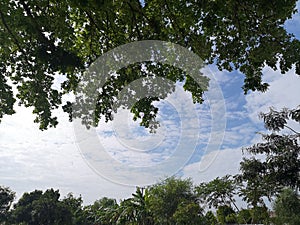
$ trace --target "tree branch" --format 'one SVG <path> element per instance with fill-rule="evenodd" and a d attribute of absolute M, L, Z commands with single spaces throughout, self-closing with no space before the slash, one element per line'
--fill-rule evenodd
<path fill-rule="evenodd" d="M 136 10 L 134 10 L 134 9 L 130 2 L 127 2 L 127 3 L 129 6 L 132 12 L 132 29 L 134 26 L 137 32 L 138 37 L 141 41 L 142 38 L 139 30 L 138 25 L 137 19 L 135 14 Z"/>
<path fill-rule="evenodd" d="M 0 8 L 0 14 L 1 20 L 5 28 L 12 38 L 14 43 L 25 58 L 27 63 L 31 69 L 33 71 L 34 71 L 32 66 L 33 65 L 29 63 L 30 61 L 27 55 L 27 54 L 21 46 L 19 41 L 16 37 L 15 35 L 9 27 L 6 22 L 4 16 L 3 12 L 2 12 Z"/>
<path fill-rule="evenodd" d="M 298 132 L 292 128 L 286 125 L 283 126 L 287 128 L 290 130 L 295 133 L 295 134 L 300 135 L 300 132 Z"/>
<path fill-rule="evenodd" d="M 10 29 L 6 22 L 3 14 L 0 8 L 0 14 L 1 20 L 6 29 L 12 38 L 14 42 L 18 48 L 21 53 L 24 54 L 25 57 L 27 55 L 23 48 L 21 46 L 18 40 L 14 34 Z"/>
<path fill-rule="evenodd" d="M 86 10 L 83 11 L 87 14 L 87 15 L 92 24 L 93 24 L 100 33 L 104 31 L 100 29 L 100 28 L 90 13 Z"/>

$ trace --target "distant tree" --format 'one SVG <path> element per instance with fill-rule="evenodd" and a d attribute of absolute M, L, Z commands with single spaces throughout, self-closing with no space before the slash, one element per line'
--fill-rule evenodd
<path fill-rule="evenodd" d="M 183 222 L 179 217 L 185 214 L 184 218 L 188 221 L 191 220 L 199 222 L 199 224 L 202 224 L 202 220 L 198 220 L 197 217 L 203 217 L 203 209 L 198 206 L 198 200 L 193 188 L 193 185 L 190 179 L 183 180 L 171 177 L 158 184 L 149 187 L 149 195 L 148 199 L 149 203 L 149 209 L 153 216 L 155 224 L 165 224 L 167 225 L 176 224 L 176 220 L 177 221 Z"/>
<path fill-rule="evenodd" d="M 119 216 L 119 221 L 123 221 L 130 222 L 130 224 L 146 225 L 150 225 L 154 224 L 153 216 L 152 215 L 149 208 L 148 201 L 149 196 L 148 194 L 148 190 L 144 188 L 137 187 L 136 192 L 132 194 L 132 197 L 124 200 L 120 203 L 119 212 L 120 218 Z"/>
<path fill-rule="evenodd" d="M 202 184 L 197 185 L 195 189 L 200 199 L 204 204 L 208 205 L 209 208 L 213 207 L 217 209 L 219 206 L 223 206 L 226 205 L 235 207 L 238 211 L 238 208 L 235 203 L 234 195 L 235 195 L 237 191 L 237 187 L 234 179 L 232 179 L 230 175 L 227 175 L 221 178 L 218 177 L 211 181 L 206 183 L 206 182 L 200 183 Z"/>
<path fill-rule="evenodd" d="M 284 224 L 293 225 L 299 225 L 300 223 L 300 198 L 298 194 L 294 191 L 291 189 L 283 189 L 282 191 L 276 199 L 273 206 L 275 213 L 274 223 L 277 225 L 286 225 Z"/>
<path fill-rule="evenodd" d="M 259 207 L 260 206 L 255 206 L 257 207 L 246 209 L 242 209 L 237 213 L 236 218 L 238 223 L 241 224 L 269 224 L 270 219 L 269 217 L 269 213 L 267 207 L 263 206 Z"/>
<path fill-rule="evenodd" d="M 90 225 L 105 225 L 116 224 L 118 207 L 119 207 L 115 199 L 104 197 L 100 199 L 95 201 L 92 205 L 85 206 L 84 209 L 85 214 L 87 218 L 87 220 L 86 224 Z"/>
<path fill-rule="evenodd" d="M 268 134 L 261 134 L 264 141 L 263 143 L 259 143 L 244 149 L 249 153 L 255 156 L 258 155 L 262 155 L 262 159 L 253 157 L 251 158 L 244 158 L 240 165 L 241 174 L 237 175 L 237 179 L 245 185 L 241 192 L 244 199 L 254 207 L 263 203 L 262 197 L 266 196 L 270 198 L 280 191 L 284 187 L 290 187 L 298 191 L 300 187 L 300 133 L 290 126 L 290 122 L 294 122 L 296 124 L 300 124 L 300 105 L 296 109 L 289 109 L 285 108 L 281 111 L 277 111 L 271 108 L 268 113 L 261 113 L 260 116 L 264 121 L 265 127 L 272 133 Z"/>
<path fill-rule="evenodd" d="M 29 225 L 34 225 L 38 223 L 36 222 L 35 222 L 32 214 L 34 213 L 34 208 L 33 203 L 41 198 L 43 192 L 39 190 L 35 190 L 35 191 L 28 193 L 24 193 L 23 195 L 13 207 L 14 208 L 13 212 L 12 216 L 13 215 L 15 222 L 19 223 L 24 222 L 28 224 Z"/>
<path fill-rule="evenodd" d="M 89 225 L 87 220 L 87 216 L 84 211 L 83 208 L 83 201 L 81 197 L 81 196 L 77 198 L 71 193 L 69 193 L 66 198 L 65 196 L 61 201 L 63 208 L 67 208 L 71 215 L 72 225 Z"/>
<path fill-rule="evenodd" d="M 56 192 L 52 189 L 49 189 L 44 192 L 38 190 L 28 193 L 24 193 L 17 203 L 14 205 L 14 209 L 12 213 L 14 219 L 16 223 L 24 223 L 28 225 L 72 225 L 72 214 L 68 207 L 58 200 L 60 196 L 58 189 Z"/>
<path fill-rule="evenodd" d="M 251 219 L 251 224 L 269 224 L 270 220 L 270 217 L 268 209 L 265 204 L 261 206 L 258 206 L 251 208 L 250 213 L 251 211 L 251 215 L 252 221 Z"/>
<path fill-rule="evenodd" d="M 15 193 L 8 188 L 9 187 L 0 186 L 0 225 L 2 222 L 6 222 L 8 219 L 9 214 L 9 210 L 13 201 L 15 197 Z"/>

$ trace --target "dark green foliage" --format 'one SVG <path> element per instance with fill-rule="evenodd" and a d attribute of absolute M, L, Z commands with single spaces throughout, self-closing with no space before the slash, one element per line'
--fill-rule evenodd
<path fill-rule="evenodd" d="M 44 192 L 36 190 L 30 193 L 25 193 L 15 205 L 13 210 L 12 215 L 14 219 L 17 223 L 24 223 L 28 225 L 38 225 L 42 224 L 47 225 L 70 225 L 74 224 L 72 220 L 72 208 L 75 207 L 70 205 L 70 201 L 64 200 L 64 203 L 59 200 L 60 195 L 58 190 L 54 191 L 53 189 L 49 189 Z"/>
<path fill-rule="evenodd" d="M 220 224 L 235 224 L 237 221 L 235 212 L 230 206 L 224 205 L 220 205 L 222 206 L 219 206 L 216 213 L 217 213 L 217 217 Z"/>
<path fill-rule="evenodd" d="M 252 218 L 251 223 L 258 224 L 268 224 L 270 219 L 269 216 L 268 208 L 264 205 L 262 206 L 257 206 L 252 208 L 251 211 L 251 216 Z"/>
<path fill-rule="evenodd" d="M 64 1 L 52 0 L 36 0 L 26 1 L 2 0 L 0 6 L 0 119 L 5 115 L 10 115 L 14 113 L 13 107 L 16 100 L 26 107 L 33 106 L 33 112 L 36 116 L 35 122 L 39 123 L 42 130 L 57 125 L 57 118 L 53 115 L 53 111 L 62 105 L 62 96 L 77 89 L 79 81 L 84 79 L 83 71 L 95 61 L 99 56 L 121 45 L 140 40 L 159 40 L 173 42 L 189 49 L 195 53 L 207 63 L 216 63 L 220 70 L 240 70 L 245 76 L 243 88 L 246 94 L 249 90 L 266 91 L 268 84 L 262 82 L 262 69 L 266 64 L 276 70 L 278 61 L 281 72 L 285 74 L 295 63 L 297 74 L 300 74 L 300 63 L 299 58 L 300 42 L 284 30 L 283 25 L 286 20 L 290 18 L 295 11 L 296 0 L 285 1 L 275 0 L 271 1 L 251 0 L 244 1 L 232 0 L 210 0 L 185 2 L 180 0 L 147 0 L 143 7 L 139 0 L 125 1 L 121 0 L 107 1 L 90 0 L 86 1 L 68 0 Z M 194 102 L 201 102 L 203 93 L 207 88 L 207 79 L 201 87 L 183 71 L 168 65 L 153 66 L 148 61 L 137 65 L 132 65 L 117 71 L 118 76 L 108 82 L 105 91 L 96 90 L 99 96 L 93 100 L 97 102 L 92 124 L 87 122 L 88 126 L 97 124 L 102 116 L 107 120 L 112 120 L 114 98 L 127 85 L 134 80 L 151 76 L 151 73 L 171 80 L 184 82 L 184 88 L 192 94 Z M 130 106 L 136 118 L 141 117 L 141 125 L 155 129 L 157 125 L 155 118 L 157 110 L 151 103 L 159 99 L 140 99 L 136 105 Z M 76 117 L 86 118 L 82 111 L 77 112 L 71 107 L 69 102 L 63 107 L 70 115 L 70 119 Z M 53 88 L 55 74 L 61 74 L 66 78 L 61 88 L 57 90 Z M 17 90 L 17 99 L 13 95 L 11 82 Z M 142 65 L 146 65 L 147 73 L 142 71 Z M 174 90 L 170 86 L 165 95 Z M 140 116 L 139 112 L 144 112 L 144 116 Z"/>
<path fill-rule="evenodd" d="M 190 212 L 184 218 L 190 220 L 197 222 L 196 224 L 202 224 L 202 219 L 197 217 L 202 216 L 202 209 L 197 202 L 197 198 L 193 190 L 193 186 L 191 180 L 187 179 L 187 180 L 176 179 L 173 177 L 171 177 L 162 182 L 149 188 L 148 196 L 149 195 L 148 199 L 149 209 L 153 216 L 155 224 L 175 224 L 177 220 L 180 224 L 185 224 L 180 217 L 186 212 Z"/>
<path fill-rule="evenodd" d="M 206 224 L 209 225 L 217 225 L 218 223 L 216 216 L 214 215 L 212 211 L 208 211 L 205 215 Z"/>
<path fill-rule="evenodd" d="M 200 199 L 204 200 L 204 203 L 209 206 L 209 208 L 213 207 L 218 208 L 218 206 L 223 205 L 231 205 L 235 206 L 235 202 L 234 198 L 233 198 L 236 193 L 237 189 L 235 181 L 228 175 L 225 176 L 221 178 L 218 177 L 211 181 L 207 183 L 202 183 L 196 187 L 196 190 L 198 195 Z"/>
<path fill-rule="evenodd" d="M 132 194 L 132 197 L 122 200 L 118 204 L 115 199 L 104 197 L 96 201 L 92 205 L 83 206 L 81 197 L 75 198 L 72 193 L 61 199 L 58 190 L 49 189 L 44 192 L 38 190 L 28 193 L 24 193 L 22 196 L 9 211 L 9 206 L 15 194 L 7 188 L 2 188 L 1 197 L 2 208 L 1 215 L 9 215 L 9 217 L 2 217 L 1 224 L 18 225 L 84 225 L 171 225 L 175 224 L 182 225 L 187 225 L 191 224 L 200 225 L 241 224 L 269 224 L 270 220 L 267 207 L 263 206 L 257 206 L 250 209 L 242 209 L 235 212 L 232 207 L 221 202 L 216 206 L 217 210 L 215 215 L 211 210 L 205 213 L 202 207 L 199 203 L 204 199 L 197 198 L 197 193 L 190 179 L 180 179 L 172 177 L 157 184 L 144 188 L 137 187 L 136 192 Z M 292 225 L 296 225 L 299 221 L 300 203 L 297 193 L 289 189 L 284 189 L 276 199 L 274 205 L 274 209 L 277 216 L 271 221 L 278 225 L 283 225 L 283 221 Z"/>
<path fill-rule="evenodd" d="M 60 201 L 62 206 L 64 209 L 65 213 L 66 213 L 70 215 L 67 219 L 71 222 L 67 222 L 65 223 L 69 223 L 73 225 L 89 225 L 87 217 L 84 210 L 83 209 L 83 205 L 82 207 L 83 202 L 81 197 L 76 198 L 72 193 L 69 193 L 65 198 Z"/>
<path fill-rule="evenodd" d="M 149 207 L 149 194 L 147 189 L 137 187 L 136 192 L 132 194 L 132 197 L 122 201 L 120 205 L 121 215 L 120 219 L 123 221 L 130 222 L 133 224 L 146 225 L 150 225 L 154 224 L 154 219 Z"/>
<path fill-rule="evenodd" d="M 117 220 L 116 218 L 118 215 L 117 211 L 118 209 L 118 205 L 115 199 L 112 199 L 105 197 L 102 198 L 96 201 L 91 205 L 86 206 L 84 209 L 85 215 L 87 220 L 86 224 L 96 224 L 107 225 L 112 224 Z"/>
<path fill-rule="evenodd" d="M 299 124 L 299 107 L 294 109 L 284 109 L 281 111 L 277 111 L 271 108 L 269 113 L 261 113 L 261 117 L 265 123 L 265 127 L 273 133 L 269 134 L 262 134 L 263 143 L 259 143 L 247 148 L 245 150 L 255 156 L 261 154 L 265 157 L 261 159 L 253 157 L 243 160 L 240 165 L 241 174 L 237 176 L 238 180 L 246 184 L 245 188 L 240 192 L 244 197 L 252 206 L 256 206 L 260 203 L 262 203 L 262 197 L 266 196 L 270 198 L 280 191 L 284 187 L 290 187 L 296 190 L 300 188 L 300 179 L 299 175 L 300 171 L 300 162 L 299 158 L 300 154 L 300 134 L 286 123 L 291 120 Z"/>
<path fill-rule="evenodd" d="M 300 198 L 298 194 L 294 191 L 290 189 L 284 189 L 275 200 L 274 205 L 275 216 L 274 221 L 276 225 L 282 225 L 287 224 L 292 225 L 296 225 L 300 224 Z"/>
<path fill-rule="evenodd" d="M 0 223 L 8 221 L 9 217 L 9 210 L 13 201 L 15 197 L 15 193 L 12 191 L 7 187 L 0 186 Z"/>
<path fill-rule="evenodd" d="M 238 213 L 237 218 L 237 222 L 240 224 L 250 224 L 252 220 L 251 211 L 252 210 L 246 209 L 241 209 Z"/>
<path fill-rule="evenodd" d="M 187 202 L 181 202 L 183 203 L 179 204 L 177 209 L 173 215 L 173 220 L 175 224 L 182 225 L 187 225 L 191 224 L 200 225 L 206 225 L 206 219 L 207 218 L 203 217 L 203 211 L 200 206 L 200 205 L 194 202 L 189 203 Z"/>
<path fill-rule="evenodd" d="M 246 209 L 241 209 L 237 214 L 237 222 L 240 224 L 269 224 L 269 220 L 270 221 L 268 209 L 265 207 L 254 207 L 256 208 Z"/>

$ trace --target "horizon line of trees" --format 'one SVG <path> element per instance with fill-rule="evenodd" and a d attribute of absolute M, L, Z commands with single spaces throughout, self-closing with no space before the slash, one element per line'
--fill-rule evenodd
<path fill-rule="evenodd" d="M 258 205 L 248 204 L 248 208 L 239 208 L 235 202 L 236 195 L 246 197 L 244 193 L 245 187 L 238 182 L 234 177 L 227 175 L 220 178 L 218 177 L 209 182 L 194 185 L 190 178 L 184 179 L 174 177 L 170 177 L 158 183 L 145 188 L 137 187 L 135 193 L 132 193 L 132 197 L 118 201 L 115 199 L 106 197 L 96 200 L 93 204 L 83 205 L 83 201 L 81 196 L 77 197 L 70 193 L 66 196 L 62 198 L 58 190 L 48 189 L 46 191 L 36 190 L 28 193 L 24 193 L 20 199 L 14 203 L 15 197 L 15 193 L 8 187 L 0 186 L 0 225 L 118 225 L 153 225 L 157 224 L 168 225 L 174 224 L 183 225 L 193 224 L 198 225 L 252 224 L 298 225 L 300 221 L 300 197 L 298 192 L 290 188 L 282 188 L 272 201 L 272 208 L 268 208 L 264 202 L 260 201 Z"/>

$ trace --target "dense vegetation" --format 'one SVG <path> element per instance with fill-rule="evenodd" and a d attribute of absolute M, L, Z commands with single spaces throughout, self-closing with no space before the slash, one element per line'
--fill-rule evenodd
<path fill-rule="evenodd" d="M 291 189 L 283 189 L 275 200 L 274 207 L 276 217 L 270 217 L 270 210 L 263 204 L 244 209 L 236 207 L 233 193 L 241 193 L 241 189 L 234 185 L 236 184 L 227 176 L 222 178 L 218 178 L 208 183 L 203 183 L 199 185 L 193 185 L 190 179 L 177 179 L 173 177 L 169 178 L 158 184 L 145 188 L 137 188 L 135 193 L 133 193 L 131 198 L 124 199 L 118 202 L 114 199 L 104 197 L 96 201 L 90 205 L 83 206 L 81 197 L 76 197 L 69 193 L 65 198 L 60 198 L 60 194 L 58 190 L 49 189 L 45 191 L 36 190 L 29 193 L 25 193 L 16 203 L 12 204 L 14 197 L 14 193 L 8 188 L 0 187 L 0 194 L 1 198 L 0 205 L 0 220 L 1 224 L 18 225 L 101 225 L 128 224 L 135 225 L 172 225 L 176 224 L 181 225 L 206 225 L 229 224 L 269 224 L 273 222 L 278 225 L 283 224 L 295 225 L 299 224 L 300 206 L 300 200 L 298 195 Z M 214 206 L 215 212 L 210 210 L 210 206 Z"/>

